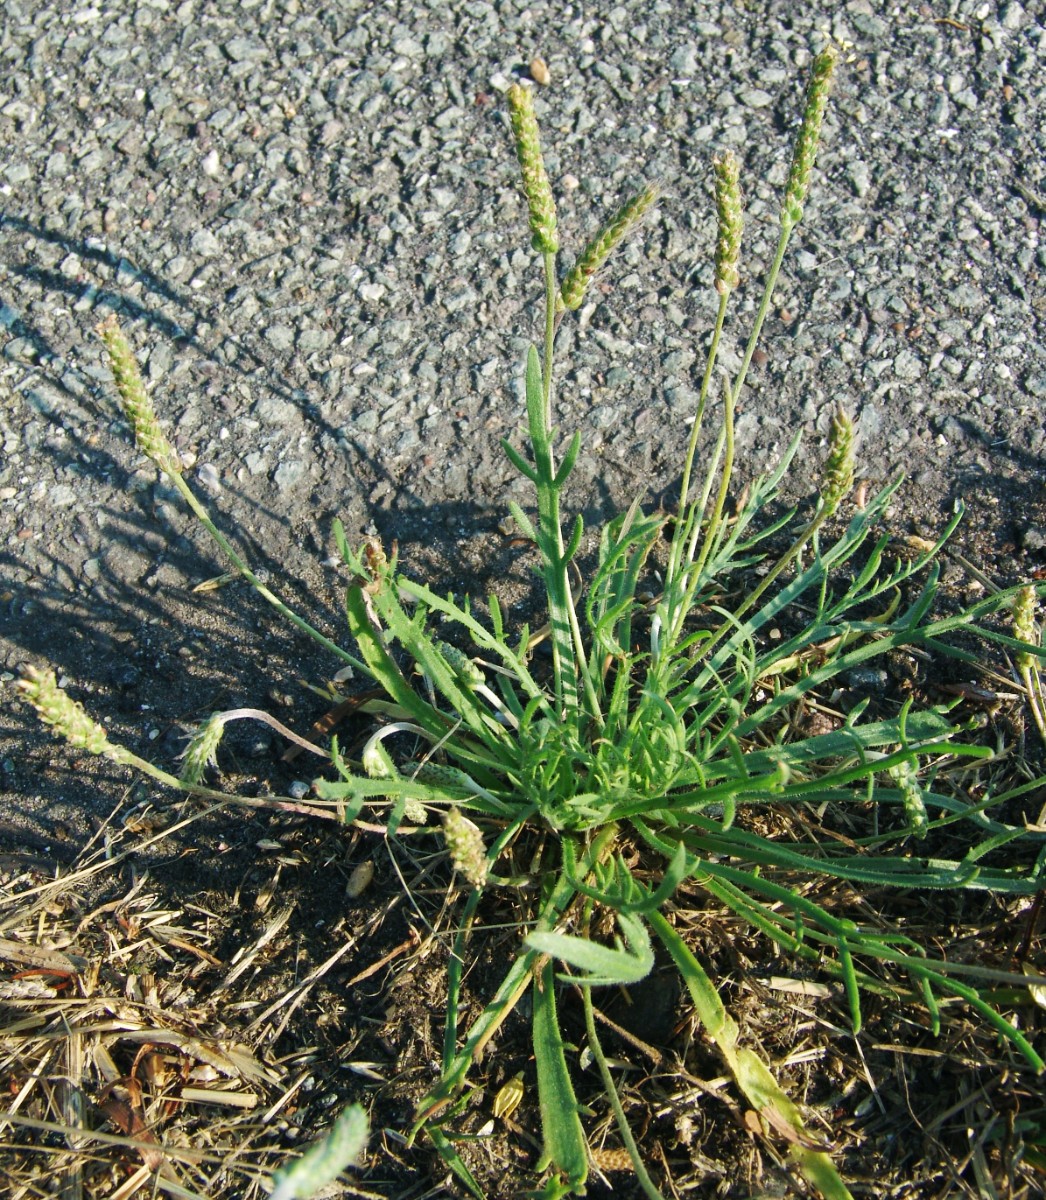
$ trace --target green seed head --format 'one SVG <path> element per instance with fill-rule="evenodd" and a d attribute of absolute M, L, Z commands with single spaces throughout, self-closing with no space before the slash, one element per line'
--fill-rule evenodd
<path fill-rule="evenodd" d="M 888 769 L 889 776 L 898 785 L 902 798 L 910 834 L 920 840 L 925 837 L 928 831 L 928 817 L 923 793 L 918 776 L 918 764 L 905 760 Z"/>
<path fill-rule="evenodd" d="M 436 646 L 443 658 L 465 687 L 471 690 L 481 685 L 486 681 L 481 669 L 471 658 L 458 648 L 448 643 L 441 641 L 436 641 Z"/>
<path fill-rule="evenodd" d="M 472 781 L 462 770 L 445 764 L 437 763 L 430 760 L 419 763 L 412 772 L 414 778 L 421 782 L 433 785 L 442 789 L 474 790 L 468 786 Z"/>
<path fill-rule="evenodd" d="M 657 200 L 658 190 L 653 187 L 646 187 L 617 210 L 593 240 L 589 242 L 563 281 L 557 301 L 557 311 L 575 310 L 580 307 L 591 279 L 604 264 L 612 251 L 630 229 L 639 222 Z"/>
<path fill-rule="evenodd" d="M 511 124 L 522 174 L 523 186 L 529 209 L 529 219 L 534 249 L 541 253 L 555 253 L 558 249 L 555 203 L 542 157 L 538 126 L 534 112 L 532 90 L 515 83 L 508 91 Z"/>
<path fill-rule="evenodd" d="M 106 348 L 114 381 L 121 398 L 125 414 L 133 429 L 138 446 L 145 455 L 167 474 L 179 474 L 182 469 L 181 463 L 160 426 L 151 401 L 145 389 L 135 357 L 114 315 L 110 314 L 96 329 Z"/>
<path fill-rule="evenodd" d="M 715 180 L 715 196 L 718 224 L 718 233 L 715 256 L 715 287 L 721 296 L 736 288 L 739 283 L 738 265 L 743 224 L 741 193 L 739 181 L 739 164 L 732 151 L 728 150 L 723 155 L 713 160 Z"/>
<path fill-rule="evenodd" d="M 1039 645 L 1039 633 L 1035 619 L 1036 595 L 1034 587 L 1028 585 L 1020 589 L 1015 598 L 1013 609 L 1013 625 L 1014 637 L 1023 642 L 1035 646 Z M 1016 654 L 1017 665 L 1022 670 L 1032 669 L 1037 661 L 1035 656 L 1026 651 L 1021 651 Z"/>
<path fill-rule="evenodd" d="M 181 782 L 196 786 L 202 782 L 207 768 L 216 766 L 216 754 L 224 729 L 225 722 L 220 714 L 213 714 L 196 732 L 183 755 L 184 763 L 180 776 Z"/>
<path fill-rule="evenodd" d="M 480 888 L 486 884 L 488 867 L 484 842 L 480 829 L 456 808 L 450 808 L 444 818 L 444 837 L 455 869 L 459 872 L 474 886 Z"/>
<path fill-rule="evenodd" d="M 121 749 L 109 742 L 105 729 L 88 715 L 83 708 L 60 688 L 52 671 L 42 671 L 29 667 L 18 683 L 19 689 L 35 709 L 40 719 L 76 748 L 85 750 L 92 754 L 106 756 L 119 761 L 122 756 Z"/>
<path fill-rule="evenodd" d="M 380 736 L 374 736 L 366 744 L 361 755 L 361 762 L 367 777 L 379 779 L 389 779 L 396 778 L 398 773 L 388 753 L 382 744 Z"/>
<path fill-rule="evenodd" d="M 855 441 L 853 421 L 841 406 L 832 417 L 829 454 L 825 465 L 824 480 L 821 491 L 822 503 L 828 515 L 832 515 L 853 487 L 855 468 Z"/>
<path fill-rule="evenodd" d="M 834 46 L 830 45 L 814 59 L 803 119 L 795 145 L 781 217 L 781 224 L 790 230 L 801 219 L 817 149 L 822 123 L 838 53 Z"/>

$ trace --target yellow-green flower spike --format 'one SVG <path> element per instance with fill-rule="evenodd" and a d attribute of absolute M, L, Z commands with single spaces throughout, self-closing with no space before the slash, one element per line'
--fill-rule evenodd
<path fill-rule="evenodd" d="M 533 248 L 540 253 L 555 253 L 558 249 L 555 203 L 543 160 L 531 89 L 515 83 L 508 91 L 510 118 L 523 180 L 523 188 L 528 204 Z"/>
<path fill-rule="evenodd" d="M 817 149 L 822 123 L 838 53 L 834 46 L 830 45 L 815 58 L 807 96 L 805 112 L 795 146 L 781 216 L 781 224 L 790 230 L 801 219 Z"/>
<path fill-rule="evenodd" d="M 179 474 L 182 469 L 181 462 L 161 429 L 150 398 L 147 393 L 133 352 L 114 315 L 110 314 L 96 329 L 105 346 L 115 383 L 121 398 L 125 414 L 132 427 L 140 450 L 166 474 Z"/>
<path fill-rule="evenodd" d="M 715 288 L 721 296 L 736 288 L 740 282 L 738 267 L 743 224 L 741 192 L 739 180 L 739 163 L 732 151 L 728 150 L 713 160 L 718 231 L 715 255 Z"/>
<path fill-rule="evenodd" d="M 1013 609 L 1013 629 L 1015 638 L 1030 645 L 1039 646 L 1038 630 L 1035 619 L 1036 595 L 1034 587 L 1028 585 L 1020 589 L 1015 598 Z M 1032 668 L 1037 662 L 1036 657 L 1027 651 L 1019 651 L 1016 656 L 1018 667 L 1023 670 Z"/>
<path fill-rule="evenodd" d="M 196 732 L 183 755 L 184 763 L 180 776 L 181 782 L 195 786 L 202 782 L 207 768 L 216 766 L 216 754 L 224 729 L 225 722 L 220 714 L 213 714 Z"/>
<path fill-rule="evenodd" d="M 30 666 L 18 683 L 19 689 L 36 711 L 41 721 L 50 726 L 74 747 L 96 755 L 103 755 L 121 762 L 125 753 L 121 748 L 110 743 L 105 729 L 88 715 L 83 708 L 60 688 L 52 671 L 41 671 Z"/>
<path fill-rule="evenodd" d="M 563 281 L 557 301 L 557 310 L 575 310 L 580 307 L 591 279 L 604 264 L 612 251 L 623 238 L 630 228 L 637 224 L 657 200 L 658 192 L 656 188 L 646 187 L 617 210 L 593 240 L 589 242 Z"/>
<path fill-rule="evenodd" d="M 464 876 L 474 887 L 481 888 L 486 883 L 488 867 L 485 846 L 480 829 L 456 808 L 450 808 L 444 818 L 444 837 L 454 868 Z"/>
<path fill-rule="evenodd" d="M 855 442 L 853 421 L 841 406 L 832 417 L 829 454 L 825 465 L 824 480 L 821 493 L 823 507 L 828 515 L 832 515 L 853 487 L 855 471 Z"/>

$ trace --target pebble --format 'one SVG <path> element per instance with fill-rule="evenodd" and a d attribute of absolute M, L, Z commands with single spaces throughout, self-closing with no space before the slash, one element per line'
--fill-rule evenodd
<path fill-rule="evenodd" d="M 911 382 L 920 378 L 924 370 L 923 362 L 918 355 L 909 350 L 902 350 L 893 361 L 894 372 L 900 379 Z"/>
<path fill-rule="evenodd" d="M 769 92 L 759 88 L 747 89 L 739 93 L 738 99 L 749 108 L 762 108 L 766 107 L 772 103 L 773 98 Z"/>
<path fill-rule="evenodd" d="M 281 494 L 286 494 L 293 490 L 305 475 L 307 465 L 301 460 L 282 461 L 273 474 L 274 483 Z"/>
<path fill-rule="evenodd" d="M 67 508 L 77 503 L 77 491 L 69 485 L 58 484 L 51 487 L 47 494 L 47 501 L 56 508 Z"/>
<path fill-rule="evenodd" d="M 218 469 L 211 463 L 203 463 L 197 468 L 196 475 L 197 480 L 204 491 L 213 496 L 220 494 L 222 490 L 222 486 Z"/>
<path fill-rule="evenodd" d="M 207 229 L 199 229 L 192 236 L 189 242 L 189 248 L 192 253 L 205 258 L 216 257 L 221 254 L 222 248 L 220 242 L 213 232 Z"/>
<path fill-rule="evenodd" d="M 669 66 L 672 71 L 681 76 L 693 76 L 697 74 L 700 66 L 697 49 L 693 44 L 686 44 L 675 50 L 669 58 Z"/>
<path fill-rule="evenodd" d="M 294 346 L 295 334 L 293 328 L 285 325 L 275 325 L 265 329 L 265 337 L 272 348 L 278 351 L 285 351 L 290 349 Z"/>
<path fill-rule="evenodd" d="M 270 394 L 261 397 L 254 405 L 252 411 L 254 416 L 260 421 L 268 425 L 277 426 L 285 426 L 295 420 L 299 415 L 299 409 L 295 404 L 278 395 Z"/>
<path fill-rule="evenodd" d="M 234 37 L 223 43 L 222 49 L 234 63 L 259 60 L 267 56 L 266 48 L 261 41 L 246 36 Z"/>
<path fill-rule="evenodd" d="M 539 57 L 535 57 L 530 61 L 529 70 L 531 77 L 538 85 L 548 86 L 551 82 L 551 74 L 547 65 L 543 59 Z"/>

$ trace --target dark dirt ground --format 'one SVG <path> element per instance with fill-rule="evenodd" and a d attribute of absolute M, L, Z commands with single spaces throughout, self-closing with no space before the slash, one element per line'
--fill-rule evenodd
<path fill-rule="evenodd" d="M 181 1183 L 208 1197 L 264 1194 L 252 1177 L 276 1165 L 280 1148 L 312 1137 L 344 1101 L 365 1102 L 376 1130 L 357 1194 L 402 1197 L 458 1195 L 438 1157 L 400 1144 L 413 1107 L 437 1079 L 445 966 L 456 895 L 438 840 L 393 847 L 379 834 L 262 810 L 202 810 L 105 762 L 69 752 L 34 725 L 23 705 L 5 709 L 2 935 L 82 957 L 97 972 L 92 986 L 59 987 L 46 1002 L 20 994 L 9 974 L 8 1011 L 58 1015 L 76 993 L 94 1010 L 80 1014 L 85 1038 L 105 1045 L 120 1072 L 141 1074 L 142 1043 L 112 1029 L 152 1031 L 147 1046 L 198 1072 L 205 1047 L 247 1047 L 259 1072 L 233 1074 L 235 1082 L 281 1110 L 263 1123 L 205 1106 L 161 1107 L 177 1085 L 145 1087 L 147 1126 L 163 1144 L 214 1150 L 225 1166 L 182 1165 Z M 1038 1082 L 963 1011 L 952 1008 L 940 1039 L 927 1034 L 917 1005 L 908 1010 L 870 1000 L 860 1043 L 851 1037 L 842 993 L 809 970 L 797 972 L 809 994 L 795 994 L 795 971 L 698 892 L 682 892 L 672 907 L 696 950 L 709 964 L 746 1036 L 765 1053 L 836 1152 L 856 1196 L 980 1196 L 986 1177 L 1002 1196 L 1034 1197 L 1043 1175 L 1021 1158 L 1044 1121 Z M 120 607 L 38 588 L 7 598 L 8 607 L 32 605 L 32 621 L 18 626 L 23 658 L 58 662 L 74 693 L 119 741 L 171 768 L 186 728 L 217 708 L 246 704 L 268 709 L 303 734 L 329 705 L 302 685 L 331 677 L 331 664 L 302 637 L 286 631 L 245 585 L 235 583 L 199 597 L 165 586 Z M 643 1039 L 639 1047 L 608 1032 L 607 1050 L 625 1064 L 625 1104 L 658 1179 L 668 1169 L 685 1194 L 713 1197 L 777 1196 L 793 1191 L 774 1144 L 745 1131 L 740 1107 L 669 973 L 606 1013 Z M 521 1070 L 528 1087 L 521 1107 L 465 1156 L 490 1196 L 516 1196 L 535 1183 L 537 1116 L 527 1022 L 517 1015 L 472 1077 L 484 1090 L 460 1127 L 482 1132 L 498 1089 Z M 962 955 L 1005 968 L 1030 921 L 1026 907 L 992 901 L 872 894 L 831 896 L 832 910 L 875 914 Z M 511 602 L 527 604 L 526 552 L 492 529 L 441 544 L 407 522 L 389 522 L 412 573 L 450 588 L 481 579 Z M 996 495 L 978 495 L 952 548 L 1000 584 L 1036 576 L 1046 565 L 1039 554 L 1017 546 L 1017 525 L 1046 519 L 1046 513 L 1001 487 Z M 295 779 L 313 777 L 302 761 L 281 763 L 282 741 L 242 726 L 232 726 L 221 751 L 221 787 L 249 796 L 286 795 Z M 485 907 L 467 985 L 467 1015 L 495 988 L 523 917 L 517 898 L 496 893 Z M 83 1175 L 85 1195 L 105 1195 L 138 1166 L 133 1153 L 92 1154 Z M 338 588 L 328 572 L 294 583 L 306 610 L 327 628 L 337 629 Z M 896 530 L 929 532 L 950 506 L 949 492 L 897 504 Z M 124 1133 L 96 1066 L 82 1075 L 91 1126 Z M 20 1149 L 37 1136 L 23 1128 L 7 1143 L 13 1172 L 47 1191 L 48 1168 Z M 594 1104 L 593 1145 L 619 1145 L 594 1081 L 581 1080 L 581 1096 Z M 175 564 L 189 578 L 211 578 L 221 566 L 195 538 Z M 640 1195 L 610 1156 L 605 1184 L 594 1178 L 589 1195 Z M 70 887 L 60 881 L 85 862 L 128 854 Z M 950 589 L 968 596 L 970 579 L 954 556 L 943 571 Z M 375 880 L 358 898 L 346 894 L 354 869 L 372 862 Z M 582 1037 L 580 1010 L 566 994 L 561 1005 L 569 1037 Z M 14 1094 L 34 1058 L 29 1051 L 5 1067 Z M 1017 715 L 993 717 L 988 737 L 1012 736 Z M 43 1093 L 22 1114 L 55 1120 Z M 172 1028 L 195 1038 L 189 1049 L 169 1043 Z M 55 1154 L 51 1172 L 62 1177 L 69 1159 Z M 190 823 L 157 841 L 149 840 L 186 817 Z M 61 1064 L 46 1063 L 43 1074 L 60 1079 Z"/>

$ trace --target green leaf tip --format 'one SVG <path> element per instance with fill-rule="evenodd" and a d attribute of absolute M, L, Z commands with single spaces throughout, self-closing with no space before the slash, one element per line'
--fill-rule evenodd
<path fill-rule="evenodd" d="M 369 1132 L 367 1116 L 359 1105 L 352 1105 L 342 1112 L 326 1136 L 308 1148 L 300 1159 L 275 1174 L 270 1200 L 306 1200 L 334 1181 L 339 1173 L 356 1162 L 366 1147 Z"/>

